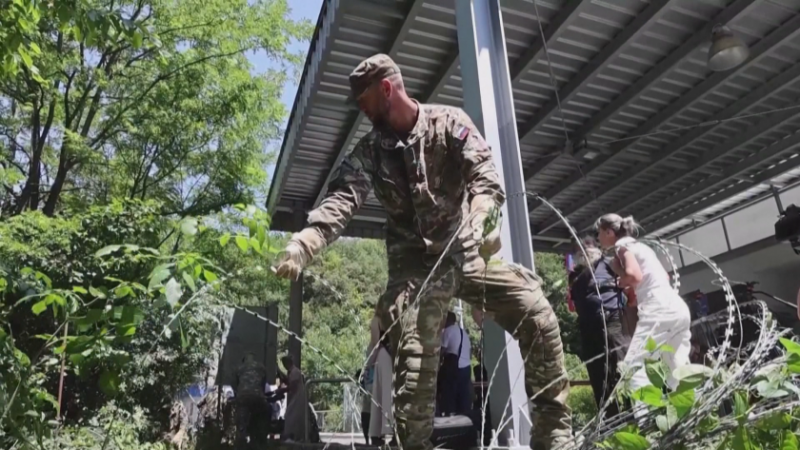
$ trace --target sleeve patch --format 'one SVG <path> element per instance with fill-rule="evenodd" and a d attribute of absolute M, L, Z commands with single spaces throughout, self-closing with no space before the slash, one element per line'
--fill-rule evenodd
<path fill-rule="evenodd" d="M 465 126 L 461 125 L 456 128 L 456 129 L 454 133 L 454 137 L 459 140 L 463 140 L 468 136 L 469 132 L 469 128 Z"/>

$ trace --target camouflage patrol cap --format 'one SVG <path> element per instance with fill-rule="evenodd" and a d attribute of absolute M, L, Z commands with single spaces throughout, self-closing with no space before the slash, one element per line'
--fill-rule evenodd
<path fill-rule="evenodd" d="M 349 79 L 351 90 L 351 94 L 350 101 L 355 101 L 374 83 L 391 76 L 400 74 L 400 70 L 396 63 L 386 54 L 375 54 L 361 62 L 350 74 Z"/>

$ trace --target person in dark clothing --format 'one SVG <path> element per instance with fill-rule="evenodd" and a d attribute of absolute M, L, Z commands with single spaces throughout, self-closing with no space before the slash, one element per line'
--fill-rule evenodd
<path fill-rule="evenodd" d="M 441 350 L 442 360 L 439 375 L 439 383 L 442 389 L 441 396 L 441 412 L 445 415 L 465 415 L 471 410 L 471 406 L 473 393 L 471 377 L 471 359 L 470 355 L 471 343 L 467 331 L 461 328 L 457 320 L 456 313 L 448 312 L 446 318 L 445 328 L 442 334 L 442 346 Z"/>
<path fill-rule="evenodd" d="M 365 443 L 369 444 L 370 441 L 369 436 L 370 410 L 370 405 L 367 401 L 363 401 L 360 415 L 361 417 L 361 426 L 364 438 L 365 438 Z M 366 374 L 362 375 L 361 368 L 356 373 L 355 378 L 359 383 L 360 387 L 366 390 Z M 365 397 L 362 392 L 362 397 Z"/>
<path fill-rule="evenodd" d="M 471 418 L 475 428 L 479 434 L 483 436 L 483 445 L 488 447 L 491 443 L 492 429 L 492 423 L 491 408 L 489 408 L 488 387 L 489 377 L 483 360 L 481 344 L 476 355 L 478 363 L 473 368 L 473 375 L 476 384 L 474 389 L 472 413 Z M 484 403 L 487 406 L 484 417 L 482 410 Z M 481 434 L 480 427 L 483 422 L 483 430 Z M 482 322 L 483 317 L 481 313 L 480 320 Z M 477 317 L 473 312 L 473 318 Z"/>
<path fill-rule="evenodd" d="M 588 374 L 598 408 L 610 397 L 619 379 L 618 364 L 624 359 L 630 339 L 623 331 L 623 315 L 625 310 L 626 296 L 618 285 L 608 257 L 604 257 L 593 238 L 586 238 L 582 240 L 587 256 L 577 249 L 577 265 L 569 276 L 570 296 L 577 312 L 582 345 L 581 358 L 585 363 L 600 355 L 596 360 L 587 363 Z M 619 407 L 616 402 L 612 402 L 607 411 L 607 417 L 611 417 L 619 413 Z"/>
<path fill-rule="evenodd" d="M 264 388 L 267 380 L 266 369 L 263 364 L 257 361 L 254 354 L 247 352 L 236 372 L 236 377 L 232 385 L 235 395 L 235 401 L 236 439 L 234 445 L 235 449 L 244 449 L 251 443 L 262 441 L 266 437 L 266 433 L 261 433 L 268 424 L 269 412 L 270 408 L 264 393 Z M 263 444 L 252 444 L 255 446 Z"/>

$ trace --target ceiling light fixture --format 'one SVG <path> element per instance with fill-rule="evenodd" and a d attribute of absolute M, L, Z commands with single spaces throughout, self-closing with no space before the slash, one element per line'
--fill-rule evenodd
<path fill-rule="evenodd" d="M 735 68 L 747 60 L 750 54 L 748 46 L 739 38 L 726 26 L 718 24 L 713 28 L 711 44 L 708 55 L 708 68 L 714 71 L 726 71 Z"/>

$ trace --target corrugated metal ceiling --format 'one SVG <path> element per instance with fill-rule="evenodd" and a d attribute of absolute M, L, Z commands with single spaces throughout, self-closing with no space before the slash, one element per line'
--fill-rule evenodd
<path fill-rule="evenodd" d="M 539 193 L 556 204 L 580 230 L 589 226 L 597 215 L 612 211 L 634 215 L 646 229 L 659 230 L 688 217 L 706 214 L 719 203 L 733 197 L 738 204 L 760 194 L 752 188 L 800 167 L 797 155 L 800 89 L 800 0 L 537 0 L 501 0 L 521 147 L 528 189 Z M 332 169 L 370 127 L 367 120 L 344 102 L 348 93 L 347 75 L 360 60 L 379 52 L 389 53 L 400 65 L 410 94 L 421 101 L 462 106 L 454 0 L 327 0 L 325 4 L 279 161 L 268 206 L 279 212 L 316 206 Z M 711 31 L 716 23 L 725 23 L 750 46 L 751 58 L 741 66 L 728 72 L 712 72 L 705 66 Z M 550 246 L 553 237 L 567 237 L 564 227 L 545 206 L 529 202 L 532 233 L 543 238 L 535 248 Z M 381 206 L 372 196 L 353 224 L 354 229 L 381 220 Z"/>

